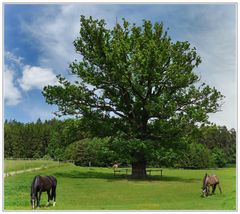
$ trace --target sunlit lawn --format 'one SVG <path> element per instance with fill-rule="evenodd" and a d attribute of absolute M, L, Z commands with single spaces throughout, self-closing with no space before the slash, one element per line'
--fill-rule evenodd
<path fill-rule="evenodd" d="M 78 167 L 71 164 L 64 164 L 54 167 L 34 172 L 30 172 L 4 178 L 4 210 L 30 210 L 30 187 L 33 177 L 38 174 L 43 175 L 55 175 L 58 181 L 57 192 L 57 203 L 55 208 L 51 206 L 44 208 L 47 198 L 46 193 L 42 193 L 42 198 L 40 210 L 236 210 L 236 172 L 235 168 L 231 168 L 208 170 L 189 170 L 163 169 L 163 177 L 161 178 L 158 172 L 154 172 L 150 179 L 144 180 L 135 180 L 129 179 L 122 175 L 114 176 L 111 168 L 90 168 Z M 216 194 L 212 196 L 205 198 L 200 197 L 202 181 L 205 172 L 212 174 L 216 174 L 219 176 L 223 193 L 221 195 L 216 188 Z"/>
<path fill-rule="evenodd" d="M 30 168 L 34 168 L 45 167 L 54 166 L 58 165 L 58 163 L 57 161 L 43 160 L 4 160 L 4 172 L 10 172 L 14 171 L 30 169 Z"/>

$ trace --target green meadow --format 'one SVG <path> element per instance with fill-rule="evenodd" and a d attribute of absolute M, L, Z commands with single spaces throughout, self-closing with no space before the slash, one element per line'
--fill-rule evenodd
<path fill-rule="evenodd" d="M 4 173 L 8 172 L 24 170 L 33 168 L 46 167 L 57 166 L 59 163 L 55 161 L 45 160 L 4 160 Z"/>
<path fill-rule="evenodd" d="M 33 172 L 29 172 L 7 177 L 4 178 L 4 210 L 31 210 L 30 201 L 30 188 L 32 180 L 35 175 L 52 175 L 56 177 L 58 181 L 56 203 L 55 207 L 51 206 L 45 207 L 47 200 L 47 194 L 43 192 L 41 200 L 41 207 L 37 210 L 132 210 L 236 210 L 236 168 L 230 168 L 203 170 L 163 169 L 163 177 L 161 178 L 158 172 L 153 172 L 151 177 L 145 180 L 138 180 L 130 179 L 123 174 L 114 176 L 112 168 L 98 168 L 78 167 L 69 163 L 52 166 L 49 168 Z M 202 178 L 206 172 L 210 174 L 214 174 L 218 175 L 223 193 L 221 195 L 217 187 L 216 194 L 205 198 L 201 197 Z"/>

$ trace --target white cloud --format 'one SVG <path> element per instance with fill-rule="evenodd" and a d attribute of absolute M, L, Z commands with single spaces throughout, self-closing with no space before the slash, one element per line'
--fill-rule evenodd
<path fill-rule="evenodd" d="M 4 100 L 5 100 L 7 105 L 12 106 L 14 106 L 18 104 L 21 100 L 21 94 L 17 87 L 15 86 L 14 81 L 14 71 L 9 68 L 9 67 L 5 65 L 4 76 Z"/>
<path fill-rule="evenodd" d="M 27 65 L 23 62 L 23 58 L 19 56 L 12 52 L 7 51 L 4 53 L 6 62 L 4 73 L 4 98 L 7 105 L 13 106 L 19 104 L 23 98 L 22 91 L 29 91 L 33 89 L 37 89 L 42 90 L 44 86 L 49 85 L 55 85 L 59 84 L 55 74 L 54 74 L 53 70 L 49 68 L 45 68 L 37 66 L 33 66 Z"/>
<path fill-rule="evenodd" d="M 11 52 L 7 51 L 4 53 L 4 54 L 6 58 L 6 59 L 11 61 L 11 63 L 16 64 L 16 65 L 21 67 L 22 65 L 23 67 L 23 62 L 22 64 L 23 58 L 18 56 Z"/>
<path fill-rule="evenodd" d="M 196 44 L 197 50 L 202 58 L 202 62 L 199 69 L 203 82 L 215 87 L 225 96 L 224 103 L 222 107 L 220 112 L 210 115 L 210 121 L 214 122 L 220 125 L 225 125 L 229 128 L 237 128 L 237 121 L 236 117 L 237 113 L 237 71 L 236 50 L 237 46 L 236 35 L 236 17 L 232 10 L 215 10 L 215 12 L 209 13 L 202 18 L 202 20 L 205 20 L 206 25 L 199 34 L 190 34 L 190 41 Z M 203 12 L 199 13 L 203 15 Z"/>
<path fill-rule="evenodd" d="M 52 70 L 53 69 L 48 68 L 44 68 L 33 66 L 25 65 L 23 68 L 22 78 L 18 80 L 21 87 L 24 91 L 28 91 L 34 89 L 38 89 L 42 90 L 44 86 L 49 85 L 55 85 L 57 84 L 57 80 L 56 76 Z"/>
<path fill-rule="evenodd" d="M 40 67 L 50 67 L 58 73 L 67 73 L 66 71 L 70 63 L 77 59 L 77 60 L 81 59 L 81 56 L 75 52 L 75 49 L 73 45 L 73 41 L 79 36 L 80 24 L 80 15 L 90 16 L 90 15 L 94 17 L 94 19 L 99 18 L 103 18 L 106 20 L 108 27 L 113 25 L 116 20 L 116 15 L 117 6 L 113 5 L 105 5 L 107 6 L 92 4 L 65 4 L 52 7 L 50 6 L 45 8 L 44 11 L 41 11 L 41 16 L 36 15 L 31 22 L 23 20 L 21 22 L 21 27 L 23 31 L 29 35 L 33 39 L 34 43 L 38 44 L 38 49 L 41 54 L 38 60 Z"/>
<path fill-rule="evenodd" d="M 202 4 L 197 6 L 184 6 L 184 10 L 179 10 L 179 8 L 174 12 L 174 7 L 169 8 L 168 14 L 170 15 L 165 20 L 171 26 L 169 32 L 174 39 L 180 41 L 189 41 L 192 47 L 195 46 L 199 55 L 201 56 L 202 62 L 197 70 L 197 74 L 201 76 L 201 82 L 204 82 L 212 87 L 214 87 L 222 93 L 225 97 L 223 106 L 219 112 L 209 115 L 210 121 L 220 125 L 225 125 L 229 128 L 237 128 L 237 65 L 236 56 L 237 42 L 236 38 L 237 34 L 236 18 L 236 8 L 233 4 L 219 5 L 215 4 L 209 5 Z M 166 24 L 165 27 L 169 27 Z"/>

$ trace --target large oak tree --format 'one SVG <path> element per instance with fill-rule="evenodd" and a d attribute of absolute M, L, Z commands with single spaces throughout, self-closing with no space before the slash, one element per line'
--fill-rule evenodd
<path fill-rule="evenodd" d="M 202 62 L 195 49 L 191 47 L 189 42 L 173 42 L 164 29 L 162 23 L 153 24 L 145 19 L 140 27 L 123 19 L 122 25 L 118 23 L 111 29 L 107 29 L 105 20 L 95 20 L 91 17 L 87 18 L 81 15 L 80 21 L 81 25 L 80 35 L 74 42 L 76 52 L 80 54 L 79 61 L 75 60 L 69 67 L 71 73 L 79 79 L 72 83 L 59 74 L 58 78 L 60 84 L 56 86 L 47 86 L 42 90 L 47 102 L 58 106 L 58 115 L 75 115 L 97 120 L 116 117 L 120 122 L 119 131 L 125 134 L 128 143 L 123 143 L 121 151 L 132 155 L 132 177 L 146 177 L 147 151 L 155 152 L 162 143 L 168 143 L 175 142 L 174 146 L 190 131 L 192 126 L 208 122 L 208 113 L 213 113 L 219 110 L 223 96 L 216 89 L 204 84 L 199 83 L 200 77 L 193 71 Z"/>

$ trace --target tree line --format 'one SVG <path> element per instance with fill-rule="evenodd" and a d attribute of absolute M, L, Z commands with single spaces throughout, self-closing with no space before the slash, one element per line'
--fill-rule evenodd
<path fill-rule="evenodd" d="M 227 165 L 236 163 L 236 132 L 233 128 L 229 130 L 224 126 L 209 125 L 196 128 L 191 134 L 191 136 L 185 136 L 181 143 L 175 143 L 176 147 L 168 145 L 174 145 L 174 142 L 168 142 L 165 147 L 161 142 L 162 147 L 157 149 L 153 146 L 161 143 L 147 143 L 137 139 L 124 139 L 118 132 L 118 122 L 116 118 L 112 121 L 108 123 L 101 121 L 86 121 L 84 119 L 47 120 L 43 122 L 39 119 L 35 122 L 27 123 L 23 123 L 12 120 L 6 120 L 4 124 L 4 158 L 41 158 L 59 160 L 72 160 L 76 165 L 87 166 L 110 166 L 116 161 L 122 165 L 129 166 L 132 161 L 134 148 L 139 149 L 139 145 L 145 148 L 146 144 L 151 145 L 146 150 L 146 156 L 148 159 L 148 166 L 159 167 L 195 168 L 224 167 Z M 117 134 L 114 137 L 113 133 Z"/>

